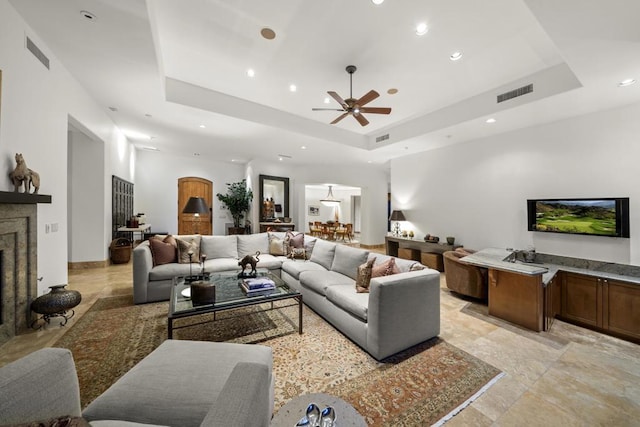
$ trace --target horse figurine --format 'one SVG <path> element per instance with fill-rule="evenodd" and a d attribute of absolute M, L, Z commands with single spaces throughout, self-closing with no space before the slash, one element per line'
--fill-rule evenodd
<path fill-rule="evenodd" d="M 28 168 L 21 153 L 16 153 L 15 157 L 16 165 L 15 169 L 9 174 L 9 176 L 13 183 L 15 192 L 19 192 L 20 186 L 24 183 L 24 193 L 30 193 L 32 183 L 34 187 L 33 194 L 37 194 L 40 186 L 40 177 L 38 173 Z"/>

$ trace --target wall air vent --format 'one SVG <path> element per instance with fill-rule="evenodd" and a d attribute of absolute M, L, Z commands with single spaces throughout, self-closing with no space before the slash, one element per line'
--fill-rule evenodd
<path fill-rule="evenodd" d="M 533 92 L 533 83 L 528 85 L 524 86 L 514 90 L 501 94 L 497 96 L 497 103 L 499 103 Z"/>
<path fill-rule="evenodd" d="M 386 135 L 382 135 L 376 138 L 376 143 L 380 143 L 381 142 L 389 139 L 389 134 L 384 134 Z"/>
<path fill-rule="evenodd" d="M 48 69 L 50 69 L 49 62 L 49 60 L 45 55 L 35 44 L 29 37 L 26 37 L 26 46 L 29 51 Z"/>

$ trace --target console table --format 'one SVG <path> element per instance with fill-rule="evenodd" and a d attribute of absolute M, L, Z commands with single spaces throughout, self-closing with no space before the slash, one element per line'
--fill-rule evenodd
<path fill-rule="evenodd" d="M 420 262 L 428 267 L 440 271 L 444 271 L 444 267 L 442 254 L 447 251 L 452 251 L 462 245 L 451 245 L 444 243 L 427 242 L 423 240 L 410 239 L 392 236 L 385 236 L 386 254 L 400 258 L 414 260 Z"/>
<path fill-rule="evenodd" d="M 260 232 L 266 232 L 270 227 L 274 231 L 289 231 L 287 230 L 293 231 L 295 228 L 295 224 L 291 222 L 288 223 L 284 222 L 260 222 L 259 224 L 260 228 Z"/>

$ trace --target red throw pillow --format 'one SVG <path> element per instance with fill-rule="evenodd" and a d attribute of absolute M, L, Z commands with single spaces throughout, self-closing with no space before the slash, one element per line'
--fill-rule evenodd
<path fill-rule="evenodd" d="M 377 265 L 374 265 L 372 269 L 372 273 L 371 277 L 373 278 L 377 277 L 381 277 L 390 275 L 400 273 L 400 271 L 395 263 L 395 258 L 391 258 L 387 260 L 387 261 Z"/>
<path fill-rule="evenodd" d="M 167 239 L 163 240 L 151 238 L 149 241 L 150 248 L 152 253 L 153 264 L 154 266 L 177 262 L 176 261 L 176 247 L 172 244 L 170 242 L 166 242 Z"/>

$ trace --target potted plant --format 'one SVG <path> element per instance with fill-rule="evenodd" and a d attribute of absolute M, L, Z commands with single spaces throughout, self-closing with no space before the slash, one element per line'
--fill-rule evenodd
<path fill-rule="evenodd" d="M 243 218 L 245 213 L 248 211 L 253 198 L 253 193 L 251 189 L 247 189 L 246 183 L 246 179 L 241 180 L 243 181 L 227 184 L 227 193 L 225 194 L 218 193 L 217 198 L 229 209 L 234 221 L 234 227 L 229 229 L 229 234 L 244 234 L 245 228 L 240 226 L 241 219 Z"/>

